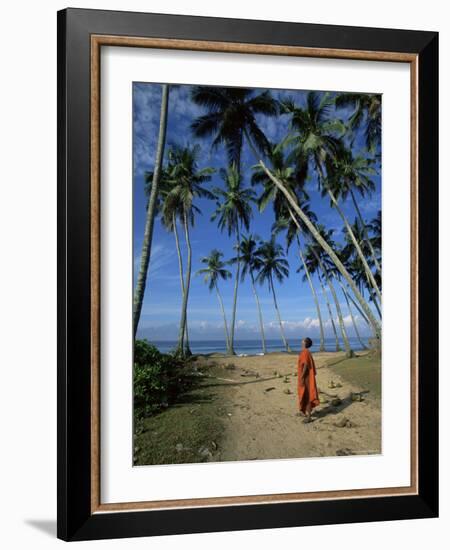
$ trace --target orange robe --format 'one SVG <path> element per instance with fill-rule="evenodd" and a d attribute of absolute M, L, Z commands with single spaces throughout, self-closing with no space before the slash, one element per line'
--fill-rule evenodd
<path fill-rule="evenodd" d="M 309 404 L 312 409 L 320 404 L 317 386 L 316 383 L 316 367 L 312 355 L 308 349 L 304 349 L 299 353 L 297 366 L 298 370 L 298 405 L 300 410 L 305 414 L 308 404 Z M 307 368 L 307 373 L 305 383 L 303 383 L 302 378 L 303 368 Z"/>

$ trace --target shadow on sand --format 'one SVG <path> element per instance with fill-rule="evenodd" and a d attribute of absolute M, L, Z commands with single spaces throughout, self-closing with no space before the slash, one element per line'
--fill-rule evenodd
<path fill-rule="evenodd" d="M 249 384 L 262 383 L 269 381 L 280 378 L 277 376 L 266 378 L 256 378 L 253 380 L 236 381 L 232 381 L 228 382 L 229 381 L 214 383 L 206 383 L 201 386 L 204 388 L 218 387 L 231 386 L 240 386 Z"/>
<path fill-rule="evenodd" d="M 332 415 L 336 415 L 344 411 L 348 407 L 353 404 L 352 394 L 349 394 L 348 396 L 342 399 L 340 404 L 335 406 L 330 404 L 323 408 L 314 412 L 313 413 L 313 418 L 319 419 L 328 416 Z"/>

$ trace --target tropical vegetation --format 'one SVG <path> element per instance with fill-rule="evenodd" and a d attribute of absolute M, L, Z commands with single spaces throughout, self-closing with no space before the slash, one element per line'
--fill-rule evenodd
<path fill-rule="evenodd" d="M 287 92 L 206 86 L 191 86 L 189 100 L 201 114 L 192 118 L 189 135 L 175 143 L 166 143 L 169 108 L 169 85 L 162 85 L 158 136 L 156 140 L 154 164 L 146 171 L 144 184 L 147 197 L 145 226 L 139 268 L 134 293 L 133 326 L 136 338 L 145 292 L 153 292 L 149 273 L 154 223 L 158 220 L 173 237 L 178 259 L 181 299 L 178 343 L 174 355 L 184 357 L 191 355 L 188 315 L 193 266 L 199 264 L 196 274 L 201 275 L 209 291 L 216 293 L 227 353 L 236 354 L 235 339 L 240 286 L 248 280 L 254 297 L 254 311 L 263 353 L 267 353 L 267 341 L 260 294 L 270 295 L 284 349 L 291 351 L 278 298 L 286 278 L 297 277 L 299 287 L 306 284 L 317 318 L 321 351 L 326 350 L 325 325 L 333 331 L 336 351 L 343 347 L 348 358 L 354 355 L 349 334 L 353 332 L 362 349 L 368 346 L 361 336 L 362 327 L 369 330 L 375 340 L 381 341 L 382 281 L 381 233 L 381 211 L 372 219 L 365 219 L 362 203 L 376 191 L 381 165 L 381 97 L 373 94 L 307 92 L 301 102 Z M 211 227 L 226 235 L 233 244 L 234 254 L 228 258 L 214 245 L 207 256 L 200 256 L 191 242 L 190 233 L 202 211 L 200 207 L 206 200 L 211 204 Z M 259 237 L 253 228 L 255 218 L 270 207 L 276 221 Z M 336 214 L 340 224 L 330 227 L 325 216 L 312 208 L 311 193 L 322 200 L 323 207 Z M 228 312 L 220 290 L 227 284 L 233 284 L 232 303 Z M 282 131 L 275 132 L 279 139 L 274 142 L 265 133 L 269 123 L 275 123 Z M 220 151 L 223 167 L 212 166 L 209 158 Z M 296 249 L 297 263 L 290 265 L 287 255 L 292 246 Z"/>

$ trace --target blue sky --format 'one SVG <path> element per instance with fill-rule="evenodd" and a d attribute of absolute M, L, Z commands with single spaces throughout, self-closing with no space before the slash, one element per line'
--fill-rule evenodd
<path fill-rule="evenodd" d="M 173 340 L 177 339 L 181 305 L 181 290 L 174 235 L 164 229 L 158 217 L 155 223 L 151 257 L 146 290 L 137 337 L 146 337 L 152 340 Z M 222 250 L 225 259 L 232 257 L 234 240 L 221 232 L 210 219 L 215 207 L 215 202 L 202 199 L 195 203 L 202 212 L 191 231 L 193 262 L 188 314 L 190 340 L 223 339 L 223 322 L 216 295 L 210 293 L 201 276 L 194 275 L 202 267 L 199 260 L 215 248 Z M 134 253 L 134 273 L 136 278 L 139 266 L 145 220 L 144 172 L 153 169 L 160 113 L 161 85 L 149 83 L 133 83 L 133 133 Z M 299 263 L 297 248 L 292 246 L 287 256 L 290 266 L 290 276 L 281 284 L 276 284 L 277 299 L 288 338 L 299 339 L 305 336 L 315 337 L 319 334 L 317 314 L 308 284 L 303 282 L 297 270 Z M 183 145 L 198 143 L 201 147 L 200 168 L 210 166 L 218 170 L 227 165 L 225 151 L 221 148 L 211 152 L 210 139 L 196 139 L 190 131 L 190 122 L 206 112 L 190 100 L 190 86 L 177 86 L 170 89 L 166 153 L 172 143 Z M 249 281 L 240 284 L 237 312 L 236 339 L 257 339 L 259 335 L 255 302 Z M 327 200 L 320 197 L 313 180 L 308 185 L 312 208 L 322 224 L 335 229 L 334 239 L 338 241 L 343 239 L 342 222 Z M 279 328 L 272 297 L 265 286 L 258 286 L 267 338 L 279 338 Z M 283 138 L 288 131 L 289 116 L 274 118 L 262 117 L 258 119 L 260 126 L 270 140 L 276 142 Z M 251 231 L 264 239 L 270 239 L 270 231 L 274 218 L 271 205 L 261 214 L 254 205 Z M 358 204 L 366 220 L 372 219 L 381 207 L 381 182 L 379 176 L 375 176 L 376 191 Z M 229 319 L 231 318 L 233 280 L 219 284 Z M 250 185 L 251 166 L 256 162 L 244 145 L 242 160 L 245 185 Z M 328 313 L 318 280 L 313 278 L 319 297 L 327 337 L 332 335 Z M 307 92 L 273 90 L 274 97 L 292 97 L 297 104 L 303 105 Z M 343 296 L 338 292 L 350 337 L 354 335 Z M 354 206 L 348 201 L 341 206 L 352 222 L 355 216 Z M 222 180 L 217 172 L 207 188 L 222 187 Z M 363 149 L 363 136 L 357 135 L 354 146 L 355 153 Z M 370 335 L 366 324 L 357 316 L 358 325 L 363 335 Z M 278 239 L 284 246 L 284 238 L 281 234 Z M 341 118 L 347 114 L 342 111 L 338 111 Z"/>

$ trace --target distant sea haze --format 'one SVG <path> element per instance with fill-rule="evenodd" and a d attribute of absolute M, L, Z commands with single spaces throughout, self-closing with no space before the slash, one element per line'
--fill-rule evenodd
<path fill-rule="evenodd" d="M 202 341 L 189 341 L 192 353 L 197 354 L 226 353 L 226 346 L 223 340 L 206 340 Z M 256 355 L 262 353 L 262 349 L 261 340 L 235 340 L 234 345 L 236 354 L 241 355 Z M 153 344 L 163 353 L 167 353 L 176 349 L 177 341 L 158 341 L 148 340 Z M 266 340 L 267 353 L 286 351 L 281 340 Z M 336 348 L 335 338 L 325 338 L 325 345 L 326 351 L 334 352 Z M 349 337 L 349 341 L 351 346 L 354 351 L 362 350 L 363 348 L 357 338 Z M 292 351 L 299 351 L 301 344 L 300 340 L 288 342 Z M 320 339 L 314 339 L 311 350 L 314 352 L 319 350 L 320 344 Z M 369 338 L 362 336 L 362 340 L 369 348 Z M 342 341 L 340 341 L 341 350 L 345 349 Z"/>

